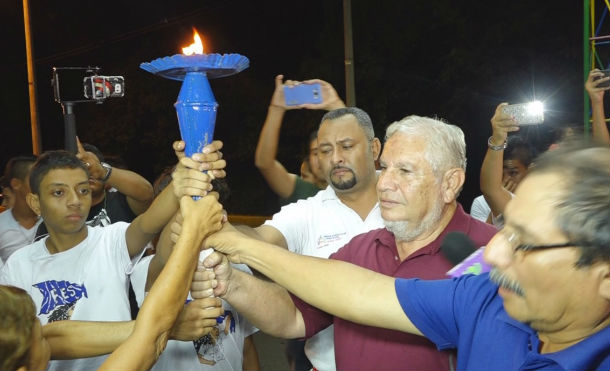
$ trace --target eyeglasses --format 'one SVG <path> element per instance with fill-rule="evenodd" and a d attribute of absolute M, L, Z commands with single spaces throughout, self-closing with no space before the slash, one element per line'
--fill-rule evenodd
<path fill-rule="evenodd" d="M 546 250 L 544 249 L 558 248 L 578 246 L 577 242 L 569 241 L 564 243 L 535 245 L 531 244 L 521 243 L 519 234 L 513 231 L 510 231 L 505 228 L 504 219 L 502 215 L 500 215 L 497 220 L 499 227 L 499 233 L 501 233 L 506 242 L 512 247 L 513 252 L 522 251 L 528 252 L 529 251 Z"/>
<path fill-rule="evenodd" d="M 554 248 L 560 248 L 567 247 L 576 246 L 576 243 L 569 241 L 564 243 L 556 244 L 535 245 L 519 243 L 519 237 L 515 232 L 511 232 L 510 236 L 506 239 L 508 243 L 512 246 L 514 252 L 519 251 L 532 251 L 549 249 Z"/>

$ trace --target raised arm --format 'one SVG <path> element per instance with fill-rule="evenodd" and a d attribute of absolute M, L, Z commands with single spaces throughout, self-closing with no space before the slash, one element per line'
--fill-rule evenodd
<path fill-rule="evenodd" d="M 268 110 L 266 118 L 260 133 L 255 154 L 255 165 L 261 173 L 271 188 L 279 197 L 286 198 L 290 196 L 294 189 L 297 175 L 288 172 L 282 164 L 276 159 L 282 121 L 286 110 L 296 108 L 285 105 L 283 86 L 283 75 L 279 75 L 275 77 L 275 89 Z"/>
<path fill-rule="evenodd" d="M 167 263 L 143 304 L 136 321 L 134 331 L 124 343 L 108 357 L 98 370 L 136 370 L 147 369 L 151 367 L 165 347 L 172 327 L 182 307 L 187 295 L 201 245 L 206 236 L 220 228 L 222 221 L 222 208 L 213 195 L 208 195 L 197 201 L 187 196 L 181 198 L 180 207 L 184 218 L 180 236 Z"/>
<path fill-rule="evenodd" d="M 394 278 L 370 271 L 345 262 L 328 259 L 321 259 L 295 254 L 261 241 L 250 239 L 230 226 L 226 226 L 223 230 L 209 237 L 205 243 L 207 247 L 213 247 L 217 250 L 229 255 L 231 261 L 245 264 L 257 270 L 313 306 L 334 315 L 356 323 L 408 332 L 421 335 L 402 310 L 394 288 Z M 205 260 L 204 264 L 210 267 L 212 262 Z M 217 280 L 216 287 L 222 284 Z"/>
<path fill-rule="evenodd" d="M 255 164 L 273 191 L 281 198 L 287 198 L 293 193 L 297 175 L 288 172 L 282 164 L 276 159 L 282 121 L 286 110 L 307 108 L 308 109 L 331 110 L 338 108 L 345 107 L 344 103 L 338 96 L 332 85 L 325 81 L 317 79 L 300 82 L 288 80 L 283 84 L 283 75 L 278 75 L 275 79 L 275 89 L 268 110 L 267 116 L 260 133 L 255 155 Z M 319 83 L 321 87 L 322 102 L 318 104 L 308 104 L 293 106 L 289 106 L 285 104 L 284 86 L 292 86 L 300 84 L 310 84 Z"/>
<path fill-rule="evenodd" d="M 519 129 L 514 118 L 503 112 L 502 108 L 508 103 L 501 103 L 497 108 L 491 120 L 492 134 L 488 141 L 488 148 L 482 164 L 480 176 L 480 188 L 494 216 L 501 214 L 511 198 L 510 192 L 505 189 L 502 182 L 503 174 L 503 167 L 504 149 L 509 132 L 518 131 Z"/>
<path fill-rule="evenodd" d="M 89 164 L 88 169 L 92 178 L 96 179 L 115 189 L 126 196 L 127 202 L 132 212 L 136 215 L 143 213 L 150 205 L 153 199 L 153 187 L 144 177 L 132 171 L 113 167 L 107 168 L 103 167 L 99 159 L 94 153 L 85 151 L 77 137 L 78 154 L 77 155 L 80 159 Z"/>
<path fill-rule="evenodd" d="M 592 135 L 595 140 L 602 143 L 610 144 L 610 136 L 605 119 L 604 104 L 603 100 L 605 91 L 610 89 L 610 86 L 599 87 L 599 84 L 610 81 L 610 77 L 604 77 L 604 73 L 598 69 L 594 69 L 590 71 L 585 87 L 590 97 L 592 112 Z"/>

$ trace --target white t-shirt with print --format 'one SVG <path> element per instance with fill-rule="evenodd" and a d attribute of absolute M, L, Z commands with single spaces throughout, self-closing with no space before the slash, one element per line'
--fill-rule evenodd
<path fill-rule="evenodd" d="M 217 319 L 218 324 L 216 336 L 206 335 L 196 343 L 192 341 L 182 341 L 170 340 L 160 357 L 151 370 L 156 371 L 192 371 L 196 370 L 217 371 L 223 371 L 242 370 L 243 360 L 243 347 L 245 338 L 258 331 L 249 321 L 223 300 L 224 315 Z M 148 256 L 141 259 L 135 267 L 131 276 L 131 280 L 138 304 L 141 308 L 145 297 L 145 287 L 148 268 L 153 256 Z M 245 272 L 251 274 L 250 269 L 244 264 L 232 264 L 232 266 Z"/>
<path fill-rule="evenodd" d="M 132 264 L 127 248 L 125 235 L 128 223 L 118 222 L 105 227 L 87 227 L 88 235 L 81 243 L 66 251 L 50 254 L 45 245 L 46 237 L 17 251 L 8 259 L 0 275 L 0 283 L 20 287 L 29 293 L 36 306 L 37 315 L 43 325 L 49 322 L 66 319 L 92 321 L 124 321 L 131 320 L 130 308 L 128 298 L 128 282 Z M 51 361 L 47 370 L 96 370 L 108 356 L 101 356 L 83 359 Z"/>

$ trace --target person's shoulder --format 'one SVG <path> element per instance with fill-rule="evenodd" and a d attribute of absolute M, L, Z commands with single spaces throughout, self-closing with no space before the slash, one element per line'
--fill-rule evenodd
<path fill-rule="evenodd" d="M 490 305 L 495 306 L 494 300 L 497 296 L 497 286 L 489 278 L 489 273 L 483 273 L 479 275 L 467 274 L 447 281 L 453 284 L 457 293 L 461 293 L 462 294 L 455 297 L 460 298 L 463 303 L 467 305 L 486 307 Z M 475 303 L 480 303 L 476 305 Z"/>
<path fill-rule="evenodd" d="M 1 212 L 0 213 L 0 220 L 13 219 L 11 209 L 7 209 Z"/>
<path fill-rule="evenodd" d="M 125 233 L 130 224 L 130 223 L 119 221 L 120 222 L 115 222 L 105 226 L 87 226 L 88 230 L 88 237 L 93 238 L 99 238 L 103 236 L 106 236 L 118 234 Z"/>
<path fill-rule="evenodd" d="M 321 190 L 311 197 L 299 199 L 295 202 L 282 206 L 280 213 L 286 210 L 290 210 L 301 211 L 305 209 L 311 209 L 324 206 L 324 201 L 335 198 L 334 193 L 331 188 L 330 194 L 328 191 L 329 186 L 327 189 Z"/>
<path fill-rule="evenodd" d="M 379 239 L 382 243 L 386 243 L 395 240 L 394 235 L 390 232 L 384 227 L 376 229 L 374 229 L 357 235 L 353 237 L 350 243 L 355 243 L 355 244 L 366 241 L 370 241 Z"/>
<path fill-rule="evenodd" d="M 480 195 L 474 198 L 473 203 L 486 203 L 486 201 L 483 194 Z"/>
<path fill-rule="evenodd" d="M 13 216 L 12 213 L 11 209 L 8 209 L 0 213 L 0 230 L 3 230 L 12 228 L 15 223 L 16 225 L 16 221 Z"/>
<path fill-rule="evenodd" d="M 462 224 L 468 237 L 480 246 L 484 245 L 497 233 L 498 229 L 493 225 L 480 220 L 476 218 L 471 215 L 464 212 L 460 205 L 459 217 L 462 221 Z"/>
<path fill-rule="evenodd" d="M 47 255 L 46 251 L 47 251 L 44 245 L 46 239 L 41 239 L 14 251 L 6 261 L 6 266 L 13 265 L 17 264 L 18 265 L 31 260 L 38 256 Z"/>
<path fill-rule="evenodd" d="M 470 227 L 469 236 L 479 237 L 491 239 L 498 231 L 497 227 L 493 225 L 479 220 L 469 215 L 471 225 Z"/>
<path fill-rule="evenodd" d="M 330 257 L 334 259 L 348 261 L 355 256 L 366 256 L 368 250 L 377 247 L 377 241 L 382 244 L 388 246 L 395 242 L 394 235 L 385 228 L 380 228 L 356 235 L 344 246 L 340 248 L 337 252 L 333 253 Z"/>

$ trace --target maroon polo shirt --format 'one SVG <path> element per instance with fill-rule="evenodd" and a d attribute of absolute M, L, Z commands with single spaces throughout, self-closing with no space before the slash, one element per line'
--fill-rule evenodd
<path fill-rule="evenodd" d="M 306 337 L 310 337 L 334 323 L 335 354 L 337 370 L 392 370 L 435 371 L 455 369 L 455 358 L 452 352 L 439 352 L 432 342 L 423 337 L 402 332 L 356 324 L 328 314 L 308 304 L 293 295 L 293 301 L 302 314 L 306 328 Z M 430 244 L 416 251 L 401 262 L 397 250 L 394 235 L 384 228 L 375 230 L 356 236 L 346 245 L 335 253 L 330 258 L 349 262 L 389 276 L 404 278 L 438 279 L 446 278 L 446 272 L 453 266 L 441 255 L 440 246 L 446 233 L 454 231 L 463 232 L 479 246 L 485 245 L 497 231 L 493 226 L 479 221 L 464 212 L 459 203 L 456 212 L 443 232 Z"/>

